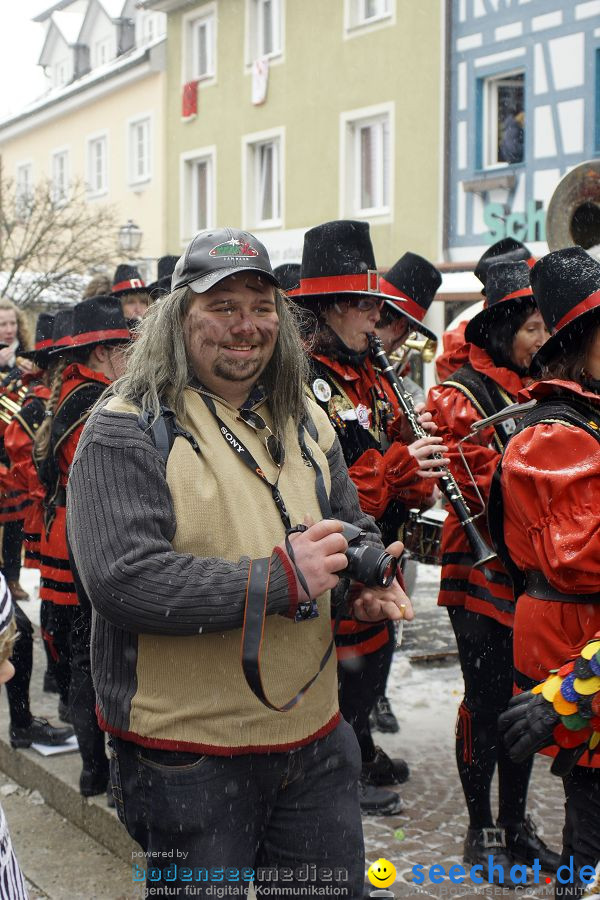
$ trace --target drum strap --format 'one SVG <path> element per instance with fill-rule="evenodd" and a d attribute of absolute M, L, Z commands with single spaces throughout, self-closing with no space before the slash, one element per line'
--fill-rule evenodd
<path fill-rule="evenodd" d="M 488 505 L 488 526 L 492 542 L 499 558 L 511 577 L 515 601 L 524 591 L 539 599 L 558 600 L 562 602 L 590 602 L 600 601 L 600 595 L 567 595 L 555 590 L 538 570 L 524 571 L 518 568 L 510 555 L 504 539 L 504 509 L 501 485 L 502 457 L 492 479 Z M 515 434 L 539 424 L 561 424 L 582 429 L 592 436 L 600 443 L 600 416 L 597 409 L 584 401 L 578 399 L 569 394 L 539 400 L 536 406 L 524 415 L 516 427 Z"/>

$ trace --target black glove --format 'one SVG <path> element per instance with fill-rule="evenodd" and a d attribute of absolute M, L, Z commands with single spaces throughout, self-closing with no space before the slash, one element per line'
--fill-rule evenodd
<path fill-rule="evenodd" d="M 554 743 L 553 730 L 560 721 L 560 717 L 555 711 L 552 704 L 545 700 L 541 694 L 534 694 L 529 691 L 513 697 L 506 711 L 501 714 L 498 720 L 499 729 L 510 757 L 515 762 L 523 762 L 533 753 Z"/>

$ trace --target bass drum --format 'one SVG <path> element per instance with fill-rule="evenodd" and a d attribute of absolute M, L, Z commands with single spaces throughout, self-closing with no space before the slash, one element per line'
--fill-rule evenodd
<path fill-rule="evenodd" d="M 405 524 L 404 535 L 405 552 L 410 559 L 431 565 L 441 565 L 441 542 L 443 525 L 449 513 L 445 510 L 435 508 L 422 511 L 415 509 L 409 510 L 408 519 Z"/>

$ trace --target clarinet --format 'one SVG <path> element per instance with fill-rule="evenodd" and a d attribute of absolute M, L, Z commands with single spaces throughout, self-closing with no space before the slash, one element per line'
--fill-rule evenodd
<path fill-rule="evenodd" d="M 447 469 L 439 475 L 439 479 L 441 488 L 456 514 L 469 542 L 474 558 L 474 567 L 480 566 L 497 556 L 487 545 L 474 524 L 474 518 L 465 500 L 455 479 Z M 402 379 L 395 371 L 386 354 L 381 341 L 375 334 L 369 334 L 369 340 L 371 355 L 390 385 L 407 420 L 410 428 L 416 439 L 427 437 L 427 433 L 418 421 L 413 399 L 404 386 Z M 434 453 L 434 458 L 442 459 L 442 453 Z"/>

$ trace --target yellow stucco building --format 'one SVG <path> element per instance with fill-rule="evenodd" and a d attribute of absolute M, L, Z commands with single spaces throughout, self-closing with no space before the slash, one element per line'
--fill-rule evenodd
<path fill-rule="evenodd" d="M 3 176 L 15 179 L 18 193 L 26 194 L 39 179 L 50 178 L 57 197 L 67 196 L 74 181 L 85 182 L 88 202 L 114 206 L 117 226 L 132 221 L 142 229 L 142 241 L 137 258 L 144 277 L 153 278 L 156 258 L 166 253 L 164 123 L 166 22 L 163 14 L 137 10 L 135 0 L 61 0 L 37 17 L 45 37 L 39 61 L 48 79 L 48 92 L 20 112 L 0 122 L 0 148 Z M 114 253 L 118 256 L 116 233 Z"/>
<path fill-rule="evenodd" d="M 181 249 L 196 230 L 218 224 L 242 225 L 265 241 L 274 263 L 300 259 L 304 230 L 318 223 L 339 217 L 369 220 L 379 266 L 389 266 L 408 248 L 436 261 L 441 255 L 444 6 L 440 0 L 148 0 L 143 8 L 167 13 L 166 164 L 166 220 L 169 247 Z"/>

